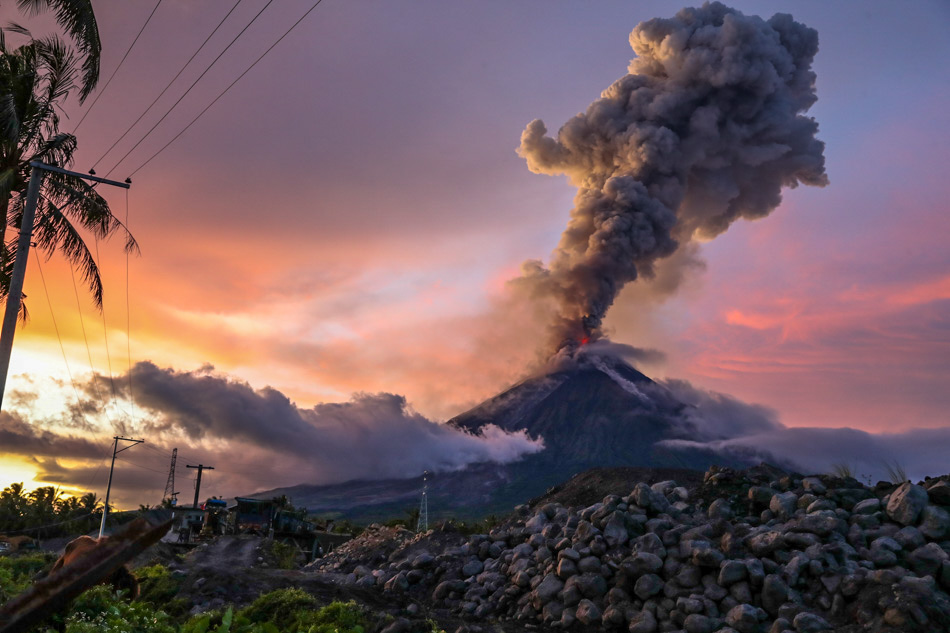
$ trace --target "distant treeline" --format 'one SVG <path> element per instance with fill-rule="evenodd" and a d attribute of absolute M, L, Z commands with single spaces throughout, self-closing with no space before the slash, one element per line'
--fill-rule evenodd
<path fill-rule="evenodd" d="M 79 497 L 63 495 L 60 491 L 51 486 L 37 488 L 29 492 L 24 492 L 24 483 L 12 483 L 0 493 L 0 534 L 11 535 L 23 535 L 39 539 L 51 538 L 89 532 L 99 526 L 102 514 L 102 504 L 95 494 L 90 492 Z"/>

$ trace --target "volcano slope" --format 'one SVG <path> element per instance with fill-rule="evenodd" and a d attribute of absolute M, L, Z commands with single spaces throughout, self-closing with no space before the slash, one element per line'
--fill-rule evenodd
<path fill-rule="evenodd" d="M 550 372 L 531 377 L 446 423 L 473 434 L 492 424 L 508 431 L 524 431 L 533 438 L 543 438 L 545 449 L 510 464 L 480 463 L 456 472 L 438 473 L 429 480 L 429 510 L 431 518 L 473 518 L 506 512 L 575 474 L 591 468 L 614 466 L 690 469 L 701 472 L 713 464 L 742 467 L 749 464 L 730 461 L 717 454 L 696 449 L 663 447 L 663 440 L 690 439 L 696 431 L 686 414 L 688 407 L 674 398 L 668 391 L 626 363 L 613 357 L 588 355 Z M 350 482 L 324 486 L 301 485 L 256 493 L 261 498 L 284 494 L 311 511 L 366 521 L 390 518 L 416 506 L 422 485 L 421 477 L 407 479 Z"/>

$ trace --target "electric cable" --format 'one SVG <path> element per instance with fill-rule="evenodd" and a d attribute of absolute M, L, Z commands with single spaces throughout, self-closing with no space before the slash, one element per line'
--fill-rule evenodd
<path fill-rule="evenodd" d="M 151 110 L 164 95 L 206 45 L 237 7 L 244 0 L 237 0 L 235 3 L 214 29 L 179 70 L 177 74 L 168 83 L 159 94 L 139 116 L 105 152 L 97 159 L 93 165 L 93 169 L 114 149 Z"/>
<path fill-rule="evenodd" d="M 163 0 L 158 0 L 145 22 L 137 34 L 104 86 L 97 94 L 96 98 L 83 115 L 73 131 L 73 135 L 76 133 L 88 115 L 94 108 L 102 95 L 104 94 L 131 51 L 142 34 Z"/>
<path fill-rule="evenodd" d="M 129 388 L 129 396 L 131 415 L 135 414 L 135 402 L 133 390 L 132 365 L 131 362 L 131 339 L 130 316 L 129 279 L 129 262 L 130 254 L 127 248 L 125 250 L 125 278 L 126 320 L 127 357 L 128 363 L 127 373 Z M 125 217 L 125 226 L 127 233 L 129 230 L 129 190 L 126 188 L 125 193 L 126 210 Z"/>
<path fill-rule="evenodd" d="M 35 259 L 42 283 L 50 311 L 52 323 L 56 334 L 63 357 L 69 379 L 76 397 L 78 410 L 86 424 L 89 425 L 89 422 L 85 415 L 82 405 L 82 400 L 75 382 L 69 365 L 68 360 L 53 309 L 45 278 L 40 261 L 41 258 L 38 253 Z"/>
<path fill-rule="evenodd" d="M 162 116 L 119 160 L 106 174 L 106 178 L 157 128 L 180 103 L 231 47 L 272 3 L 275 0 L 269 0 L 251 20 L 231 41 L 178 99 Z"/>
<path fill-rule="evenodd" d="M 129 174 L 130 178 L 147 165 L 180 137 L 189 129 L 239 81 L 252 69 L 314 10 L 321 4 L 322 0 L 317 0 L 297 21 L 244 71 L 207 106 L 184 128 L 175 136 L 137 168 Z M 120 161 L 124 160 L 125 156 Z"/>

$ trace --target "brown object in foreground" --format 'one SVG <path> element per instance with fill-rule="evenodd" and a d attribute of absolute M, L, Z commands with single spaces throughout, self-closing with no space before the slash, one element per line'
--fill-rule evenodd
<path fill-rule="evenodd" d="M 0 633 L 20 633 L 40 623 L 51 614 L 66 607 L 68 603 L 90 587 L 109 580 L 128 561 L 162 538 L 171 526 L 172 520 L 168 518 L 156 524 L 143 516 L 131 522 L 110 538 L 99 541 L 88 539 L 93 543 L 84 543 L 77 555 L 65 554 L 66 564 L 54 569 L 47 577 L 35 583 L 25 592 L 0 607 Z"/>
<path fill-rule="evenodd" d="M 54 574 L 64 567 L 73 565 L 111 537 L 104 537 L 97 539 L 86 535 L 82 535 L 70 542 L 65 546 L 63 555 L 56 561 L 48 574 Z M 138 582 L 124 564 L 101 582 L 111 584 L 116 591 L 126 590 L 130 599 L 138 597 L 139 589 Z"/>

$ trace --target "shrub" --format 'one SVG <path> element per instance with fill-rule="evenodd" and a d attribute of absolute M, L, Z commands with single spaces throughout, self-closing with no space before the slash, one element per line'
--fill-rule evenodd
<path fill-rule="evenodd" d="M 87 591 L 75 601 L 66 620 L 66 633 L 175 633 L 176 630 L 167 614 L 143 602 L 129 602 L 107 585 L 101 585 Z"/>
<path fill-rule="evenodd" d="M 298 549 L 292 544 L 280 542 L 275 540 L 271 545 L 271 553 L 275 560 L 275 565 L 280 569 L 295 569 L 297 566 Z"/>
<path fill-rule="evenodd" d="M 187 612 L 189 605 L 187 601 L 176 597 L 180 589 L 181 583 L 171 572 L 168 568 L 160 564 L 140 568 L 134 572 L 140 588 L 139 601 L 152 605 L 154 608 L 161 609 L 173 617 L 181 617 Z"/>
<path fill-rule="evenodd" d="M 54 554 L 40 552 L 23 555 L 16 554 L 0 558 L 0 604 L 26 590 L 30 585 L 34 576 L 39 572 L 50 567 L 56 558 Z"/>
<path fill-rule="evenodd" d="M 270 622 L 280 629 L 285 629 L 295 622 L 300 611 L 313 610 L 318 606 L 314 597 L 300 589 L 294 588 L 276 590 L 259 596 L 255 601 L 240 611 L 238 615 L 254 623 Z"/>
<path fill-rule="evenodd" d="M 336 601 L 316 611 L 301 612 L 298 617 L 297 630 L 309 633 L 363 633 L 367 627 L 366 616 L 355 602 L 351 601 L 346 603 Z"/>

